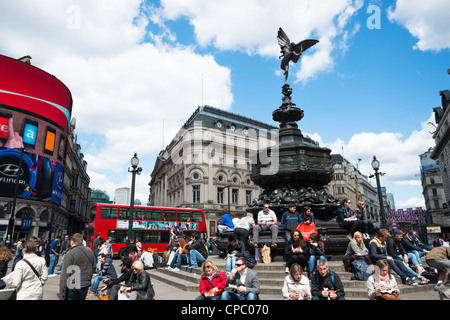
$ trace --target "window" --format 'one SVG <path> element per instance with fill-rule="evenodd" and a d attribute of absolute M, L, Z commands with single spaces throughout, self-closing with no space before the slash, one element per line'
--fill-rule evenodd
<path fill-rule="evenodd" d="M 251 204 L 252 200 L 252 192 L 247 190 L 246 193 L 246 204 L 249 205 Z"/>
<path fill-rule="evenodd" d="M 192 214 L 192 220 L 195 222 L 203 222 L 203 217 L 201 212 L 199 211 L 193 211 Z"/>
<path fill-rule="evenodd" d="M 237 189 L 232 189 L 232 204 L 237 205 L 238 203 L 238 194 L 239 190 Z"/>
<path fill-rule="evenodd" d="M 234 165 L 233 163 L 234 168 L 237 168 L 238 161 L 236 160 L 234 160 Z"/>
<path fill-rule="evenodd" d="M 432 191 L 433 196 L 437 196 L 437 189 L 433 188 Z"/>
<path fill-rule="evenodd" d="M 435 178 L 434 177 L 430 177 L 430 182 L 431 184 L 435 184 Z"/>
<path fill-rule="evenodd" d="M 140 209 L 136 209 L 136 219 L 139 220 L 145 220 L 145 209 L 139 208 Z"/>
<path fill-rule="evenodd" d="M 162 220 L 165 221 L 176 221 L 176 211 L 174 210 L 162 210 Z"/>
<path fill-rule="evenodd" d="M 198 173 L 194 173 L 193 176 L 194 179 L 197 180 L 199 179 L 200 175 Z"/>
<path fill-rule="evenodd" d="M 190 211 L 184 211 L 178 210 L 178 216 L 177 221 L 189 222 L 190 220 Z"/>
<path fill-rule="evenodd" d="M 217 203 L 219 204 L 223 204 L 224 202 L 224 188 L 217 188 Z"/>
<path fill-rule="evenodd" d="M 198 154 L 193 154 L 193 162 L 194 164 L 198 163 L 199 159 L 198 161 Z"/>
<path fill-rule="evenodd" d="M 192 202 L 195 203 L 200 203 L 200 185 L 193 185 L 192 188 Z"/>
<path fill-rule="evenodd" d="M 129 219 L 129 210 L 130 212 L 129 208 L 120 208 L 119 211 L 119 219 Z"/>
<path fill-rule="evenodd" d="M 102 207 L 101 209 L 100 218 L 105 219 L 117 219 L 117 208 L 106 207 Z"/>
<path fill-rule="evenodd" d="M 161 210 L 159 209 L 148 209 L 147 212 L 147 220 L 161 220 Z"/>

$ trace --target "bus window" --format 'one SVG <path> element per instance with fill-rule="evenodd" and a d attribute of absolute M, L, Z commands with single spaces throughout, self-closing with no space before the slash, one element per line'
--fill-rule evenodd
<path fill-rule="evenodd" d="M 198 211 L 193 211 L 192 214 L 192 221 L 195 222 L 203 222 L 203 217 L 202 212 Z"/>
<path fill-rule="evenodd" d="M 138 208 L 137 210 L 136 208 L 136 220 L 145 220 L 145 209 Z"/>
<path fill-rule="evenodd" d="M 176 221 L 176 211 L 174 210 L 162 210 L 162 220 L 165 221 Z"/>
<path fill-rule="evenodd" d="M 161 220 L 161 210 L 159 209 L 147 209 L 147 220 L 154 220 L 158 221 Z"/>
<path fill-rule="evenodd" d="M 131 209 L 127 208 L 120 208 L 119 211 L 119 219 L 127 219 L 128 221 L 129 217 L 129 210 Z"/>
<path fill-rule="evenodd" d="M 97 206 L 93 206 L 91 209 L 90 214 L 90 221 L 94 221 L 96 216 Z"/>
<path fill-rule="evenodd" d="M 100 214 L 100 218 L 105 219 L 117 219 L 117 208 L 111 207 L 102 207 L 101 210 Z"/>
<path fill-rule="evenodd" d="M 142 243 L 168 243 L 170 240 L 170 231 L 168 230 L 159 230 L 155 231 L 149 231 L 137 232 L 137 237 L 140 237 Z"/>
<path fill-rule="evenodd" d="M 126 243 L 126 238 L 128 235 L 128 230 L 110 230 L 108 234 L 108 236 L 112 236 L 113 239 L 112 240 L 113 243 Z"/>
<path fill-rule="evenodd" d="M 189 222 L 190 220 L 190 211 L 186 211 L 178 210 L 177 213 L 177 221 L 184 222 Z"/>

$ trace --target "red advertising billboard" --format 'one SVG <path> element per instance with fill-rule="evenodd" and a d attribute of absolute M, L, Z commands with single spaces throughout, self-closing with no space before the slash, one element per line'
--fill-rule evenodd
<path fill-rule="evenodd" d="M 20 61 L 0 55 L 0 196 L 10 197 L 14 195 L 16 184 L 18 188 L 17 197 L 46 201 L 50 201 L 60 205 L 62 194 L 63 170 L 65 150 L 70 123 L 72 103 L 72 97 L 68 88 L 54 76 L 40 69 Z M 24 153 L 20 153 L 23 147 Z"/>

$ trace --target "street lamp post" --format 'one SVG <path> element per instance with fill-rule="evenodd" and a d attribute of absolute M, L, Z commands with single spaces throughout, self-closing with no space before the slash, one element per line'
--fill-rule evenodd
<path fill-rule="evenodd" d="M 134 216 L 134 207 L 135 185 L 135 180 L 136 174 L 140 174 L 142 172 L 142 168 L 138 167 L 139 163 L 139 158 L 137 157 L 137 153 L 133 153 L 135 154 L 131 160 L 131 168 L 128 168 L 128 172 L 132 172 L 132 178 L 131 195 L 130 206 L 129 219 L 128 240 L 130 241 L 132 237 L 133 222 Z"/>
<path fill-rule="evenodd" d="M 384 208 L 384 207 L 381 190 L 380 181 L 379 177 L 380 173 L 378 171 L 380 166 L 380 162 L 377 159 L 375 155 L 374 154 L 371 164 L 375 172 L 376 181 L 377 185 L 377 189 L 378 197 L 380 205 L 381 221 L 381 225 L 384 229 L 385 228 L 387 224 L 386 223 Z"/>

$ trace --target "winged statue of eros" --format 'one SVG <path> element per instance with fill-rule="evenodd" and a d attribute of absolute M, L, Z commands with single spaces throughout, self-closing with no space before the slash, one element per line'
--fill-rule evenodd
<path fill-rule="evenodd" d="M 286 34 L 280 26 L 278 31 L 277 40 L 278 38 L 278 43 L 281 49 L 281 56 L 278 58 L 282 58 L 281 65 L 281 69 L 285 71 L 284 73 L 285 77 L 285 82 L 287 81 L 289 68 L 289 62 L 291 61 L 297 63 L 301 56 L 304 51 L 313 46 L 320 41 L 312 39 L 307 39 L 300 42 L 296 44 L 290 41 L 289 37 Z"/>

